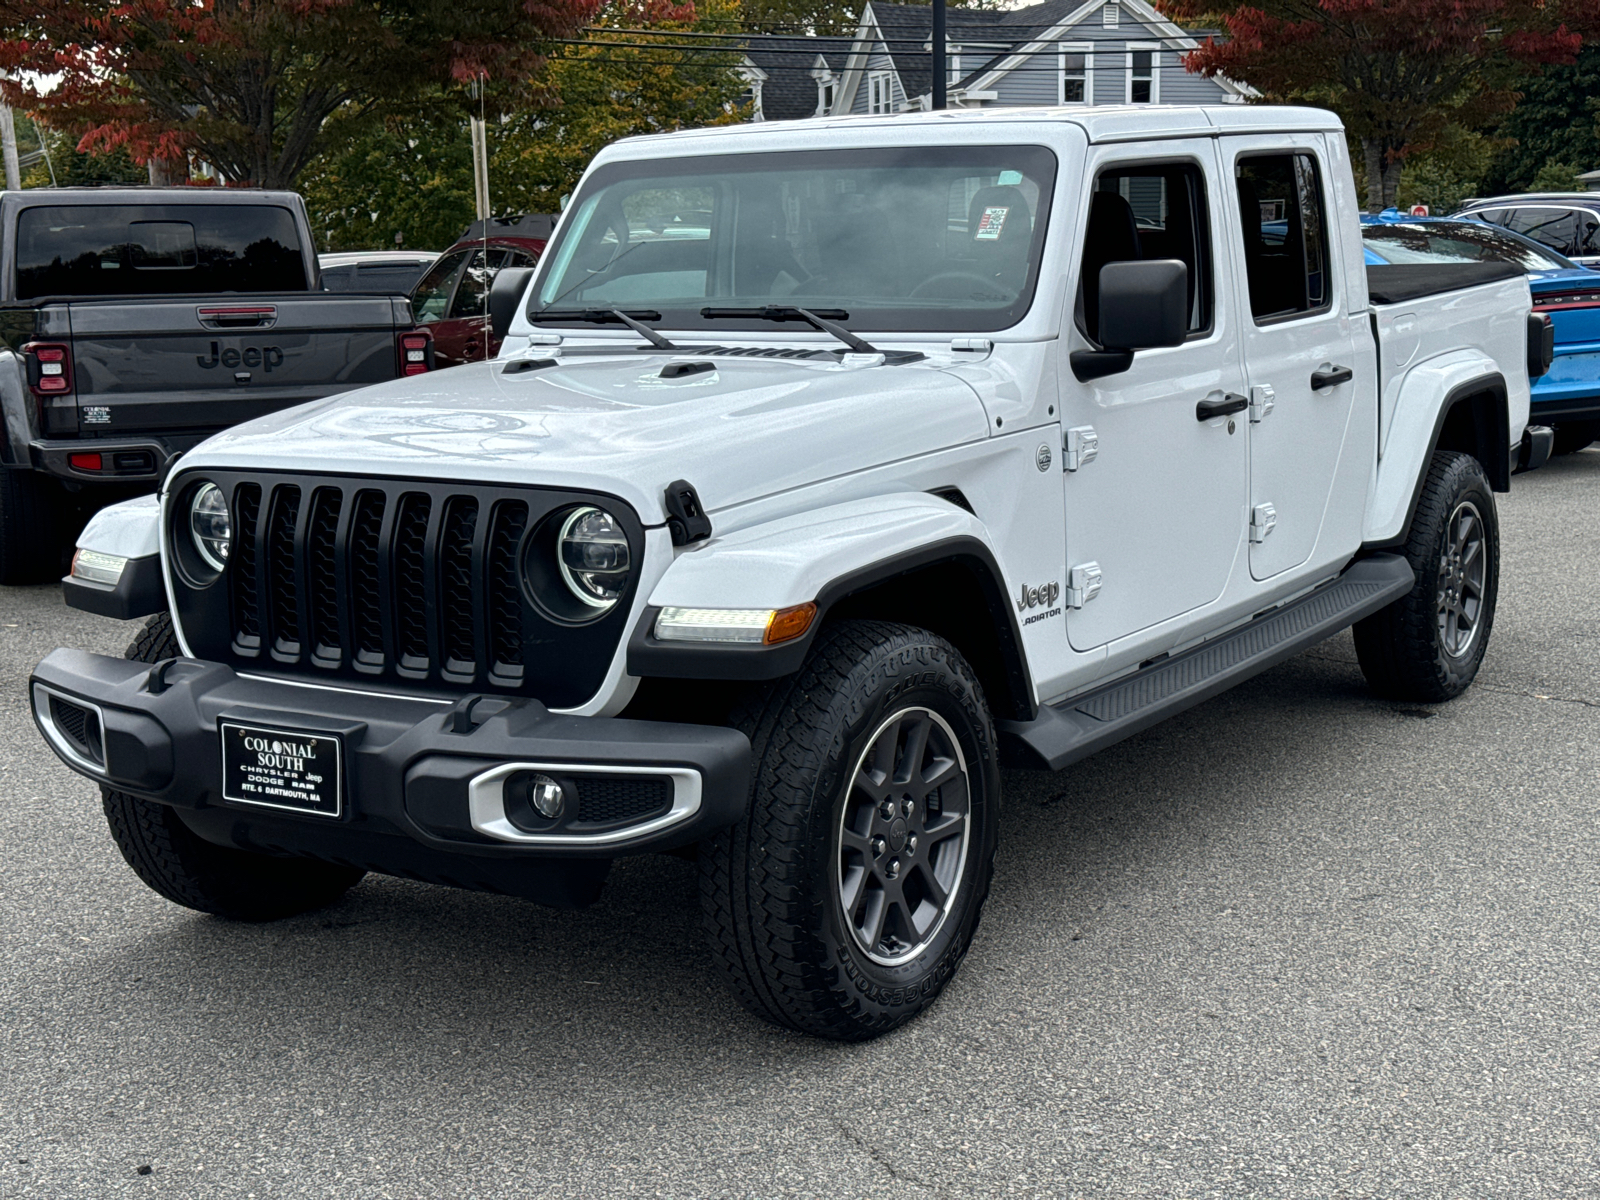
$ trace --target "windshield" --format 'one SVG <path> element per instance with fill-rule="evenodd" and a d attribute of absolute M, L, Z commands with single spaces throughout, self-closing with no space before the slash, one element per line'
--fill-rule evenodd
<path fill-rule="evenodd" d="M 821 151 L 613 163 L 594 172 L 574 200 L 575 209 L 545 258 L 547 268 L 528 311 L 535 323 L 556 319 L 554 311 L 620 307 L 657 312 L 666 328 L 710 328 L 700 309 L 784 305 L 839 312 L 852 330 L 991 331 L 1015 324 L 1027 310 L 1035 287 L 1056 166 L 1054 154 L 1035 145 Z M 722 328 L 764 328 L 758 319 L 715 321 Z"/>
<path fill-rule="evenodd" d="M 1369 225 L 1363 227 L 1363 238 L 1383 260 L 1391 265 L 1472 262 L 1512 262 L 1529 271 L 1544 271 L 1577 267 L 1571 261 L 1550 250 L 1489 226 L 1461 222 L 1436 225 L 1426 223 Z"/>

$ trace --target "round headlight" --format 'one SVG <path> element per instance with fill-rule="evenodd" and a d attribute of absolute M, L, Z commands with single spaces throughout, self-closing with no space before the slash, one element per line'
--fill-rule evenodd
<path fill-rule="evenodd" d="M 224 494 L 216 484 L 207 482 L 197 489 L 191 501 L 189 519 L 191 535 L 196 549 L 206 564 L 219 572 L 226 568 L 231 538 L 231 518 Z"/>
<path fill-rule="evenodd" d="M 572 510 L 562 524 L 557 539 L 557 552 L 560 574 L 570 592 L 587 607 L 604 610 L 612 607 L 625 590 L 631 569 L 631 558 L 628 542 L 620 524 L 610 513 L 591 505 Z"/>

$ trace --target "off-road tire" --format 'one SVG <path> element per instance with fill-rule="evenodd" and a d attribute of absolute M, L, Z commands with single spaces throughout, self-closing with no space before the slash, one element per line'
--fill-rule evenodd
<path fill-rule="evenodd" d="M 1600 422 L 1566 422 L 1556 426 L 1551 452 L 1553 456 L 1569 455 L 1584 449 L 1600 438 Z"/>
<path fill-rule="evenodd" d="M 715 966 L 749 1011 L 782 1027 L 834 1040 L 855 1041 L 879 1036 L 913 1018 L 936 999 L 967 953 L 990 883 L 997 833 L 999 777 L 994 731 L 980 684 L 957 650 L 946 641 L 917 628 L 877 621 L 843 621 L 822 629 L 799 674 L 766 688 L 734 716 L 754 746 L 752 793 L 746 818 L 700 845 L 701 889 L 705 925 Z M 936 713 L 944 741 L 959 746 L 965 767 L 967 815 L 964 868 L 944 914 L 902 964 L 883 965 L 864 952 L 844 913 L 840 861 L 846 803 L 860 808 L 860 793 L 851 789 L 857 764 L 876 735 L 899 713 Z M 910 888 L 914 863 L 900 882 Z"/>
<path fill-rule="evenodd" d="M 66 502 L 66 493 L 53 481 L 26 470 L 0 469 L 0 584 L 15 585 L 45 582 L 60 578 L 63 572 L 62 510 Z"/>
<path fill-rule="evenodd" d="M 334 901 L 364 876 L 363 871 L 305 859 L 274 857 L 215 845 L 199 837 L 184 824 L 177 809 L 108 788 L 102 788 L 103 805 L 110 831 L 125 860 L 146 885 L 170 901 L 195 910 L 242 921 L 269 921 L 320 908 Z M 169 614 L 152 616 L 125 654 L 126 658 L 154 663 L 180 654 Z"/>
<path fill-rule="evenodd" d="M 1370 687 L 1385 698 L 1417 703 L 1436 703 L 1453 699 L 1468 688 L 1478 672 L 1491 634 L 1498 587 L 1498 521 L 1492 490 L 1481 465 L 1472 455 L 1442 450 L 1433 455 L 1403 551 L 1417 578 L 1410 593 L 1355 625 L 1353 631 L 1359 664 Z M 1459 654 L 1448 653 L 1441 624 L 1441 600 L 1450 581 L 1446 535 L 1455 514 L 1469 504 L 1481 518 L 1483 569 L 1480 603 L 1472 637 Z"/>

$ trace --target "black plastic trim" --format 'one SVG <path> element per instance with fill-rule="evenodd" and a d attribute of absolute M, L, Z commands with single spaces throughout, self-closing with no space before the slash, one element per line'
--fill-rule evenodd
<path fill-rule="evenodd" d="M 65 603 L 70 607 L 113 619 L 128 620 L 147 616 L 167 610 L 167 602 L 159 554 L 128 559 L 117 584 L 113 586 L 80 579 L 68 575 L 62 580 Z"/>
<path fill-rule="evenodd" d="M 1519 474 L 1538 469 L 1548 461 L 1553 451 L 1555 430 L 1547 426 L 1530 426 L 1525 429 L 1522 441 L 1518 451 L 1517 460 L 1513 474 Z"/>
<path fill-rule="evenodd" d="M 629 638 L 627 673 L 644 678 L 664 678 L 761 681 L 784 677 L 798 671 L 817 632 L 832 606 L 879 583 L 934 565 L 956 562 L 973 570 L 993 616 L 997 619 L 1001 655 L 1004 662 L 1010 711 L 1033 714 L 1037 707 L 1014 608 L 1008 601 L 1002 572 L 986 545 L 974 537 L 959 536 L 912 549 L 833 579 L 815 598 L 820 611 L 804 636 L 776 646 L 669 642 L 656 639 L 652 633 L 660 608 L 648 605 Z"/>
<path fill-rule="evenodd" d="M 151 690 L 151 664 L 60 648 L 39 664 L 30 683 L 95 705 L 103 715 L 106 765 L 102 773 L 73 768 L 104 784 L 183 810 L 189 823 L 209 821 L 213 840 L 240 846 L 268 845 L 326 857 L 336 842 L 365 839 L 365 862 L 372 870 L 429 857 L 442 877 L 451 874 L 450 861 L 460 857 L 538 862 L 564 858 L 602 859 L 683 845 L 737 820 L 747 804 L 750 743 L 742 732 L 725 727 L 553 714 L 536 700 L 514 700 L 458 733 L 450 707 L 407 697 L 368 694 L 341 688 L 313 688 L 238 674 L 222 664 L 180 658 L 161 674 L 159 690 Z M 466 820 L 467 781 L 496 765 L 526 761 L 593 767 L 691 768 L 701 776 L 701 806 L 686 819 L 642 836 L 602 843 L 531 846 L 483 837 Z M 228 801 L 222 796 L 218 722 L 224 720 L 338 735 L 344 744 L 346 793 L 341 817 L 287 812 Z M 426 823 L 412 811 L 426 791 Z M 441 825 L 467 831 L 440 834 Z M 440 820 L 453 811 L 461 820 Z"/>

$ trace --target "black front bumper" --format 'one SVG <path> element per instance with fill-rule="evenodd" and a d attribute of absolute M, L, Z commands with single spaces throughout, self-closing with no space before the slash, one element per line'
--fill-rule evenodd
<path fill-rule="evenodd" d="M 64 763 L 99 783 L 174 807 L 191 830 L 214 843 L 265 853 L 311 856 L 386 873 L 571 905 L 592 901 L 610 858 L 686 845 L 739 818 L 747 801 L 750 744 L 743 734 L 727 728 L 553 714 L 535 700 L 470 697 L 459 703 L 300 685 L 242 675 L 225 666 L 181 658 L 162 666 L 59 648 L 38 665 L 30 682 L 31 707 L 42 734 Z M 343 746 L 343 802 L 338 817 L 268 808 L 223 798 L 220 720 L 338 738 Z M 663 799 L 658 810 L 586 821 L 580 808 L 546 828 L 508 819 L 498 780 L 512 763 L 568 783 L 575 795 L 620 795 L 618 781 L 649 783 Z M 86 725 L 73 716 L 69 737 L 63 704 L 93 711 Z"/>

